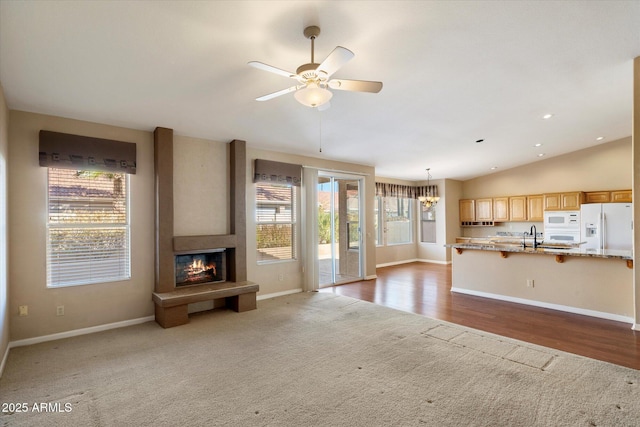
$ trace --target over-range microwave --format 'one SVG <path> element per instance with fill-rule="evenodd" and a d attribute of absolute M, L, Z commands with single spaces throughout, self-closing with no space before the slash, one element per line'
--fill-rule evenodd
<path fill-rule="evenodd" d="M 564 230 L 568 231 L 573 230 L 580 231 L 580 211 L 544 211 L 544 230 Z"/>

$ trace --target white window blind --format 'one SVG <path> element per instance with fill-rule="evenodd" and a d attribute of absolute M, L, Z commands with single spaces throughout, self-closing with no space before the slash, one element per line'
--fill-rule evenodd
<path fill-rule="evenodd" d="M 256 227 L 257 249 L 257 261 L 261 263 L 275 261 L 291 260 L 296 258 L 295 236 L 296 216 L 296 206 L 295 187 L 275 184 L 256 183 Z"/>
<path fill-rule="evenodd" d="M 80 171 L 65 169 L 48 168 L 48 202 L 47 287 L 54 287 L 79 285 L 130 279 L 130 242 L 128 182 L 128 174 L 93 171 Z"/>

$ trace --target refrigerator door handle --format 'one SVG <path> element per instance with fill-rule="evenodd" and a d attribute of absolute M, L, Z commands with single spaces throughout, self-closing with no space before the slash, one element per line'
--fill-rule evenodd
<path fill-rule="evenodd" d="M 606 227 L 607 225 L 606 220 L 606 216 L 603 212 L 602 217 L 602 230 L 601 237 L 602 235 L 601 249 L 606 249 L 605 245 L 607 240 L 606 239 Z"/>

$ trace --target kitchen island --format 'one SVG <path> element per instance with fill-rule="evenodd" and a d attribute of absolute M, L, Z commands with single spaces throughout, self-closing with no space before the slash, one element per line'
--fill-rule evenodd
<path fill-rule="evenodd" d="M 483 238 L 461 238 L 458 243 L 445 245 L 453 249 L 452 292 L 462 293 L 548 308 L 630 323 L 634 322 L 632 251 L 618 250 L 597 250 L 549 244 L 534 248 L 531 240 L 524 240 L 526 247 L 518 242 Z"/>

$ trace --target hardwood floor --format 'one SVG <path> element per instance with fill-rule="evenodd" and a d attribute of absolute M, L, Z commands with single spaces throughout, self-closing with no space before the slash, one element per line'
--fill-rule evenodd
<path fill-rule="evenodd" d="M 357 282 L 321 289 L 320 292 L 328 292 L 355 298 L 397 309 L 427 316 L 516 339 L 640 370 L 640 332 L 631 330 L 630 324 L 519 304 L 460 294 L 451 293 L 451 266 L 418 262 L 377 269 L 377 279 Z"/>

